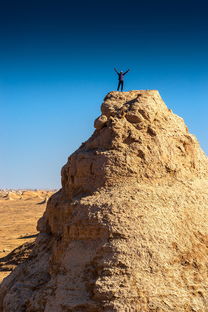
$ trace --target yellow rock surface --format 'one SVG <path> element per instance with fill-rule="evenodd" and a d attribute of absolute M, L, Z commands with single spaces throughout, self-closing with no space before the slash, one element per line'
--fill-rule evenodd
<path fill-rule="evenodd" d="M 0 311 L 5 312 L 25 311 L 30 312 L 60 312 L 64 311 L 91 312 L 204 312 L 208 311 L 208 191 L 208 161 L 194 136 L 190 134 L 183 120 L 168 109 L 156 90 L 141 91 L 111 92 L 106 96 L 101 107 L 102 115 L 95 123 L 96 130 L 90 138 L 76 151 L 70 156 L 67 163 L 62 169 L 62 189 L 49 199 L 45 213 L 38 223 L 39 235 L 36 240 L 32 254 L 26 262 L 18 266 L 14 272 L 3 281 L 0 290 Z"/>

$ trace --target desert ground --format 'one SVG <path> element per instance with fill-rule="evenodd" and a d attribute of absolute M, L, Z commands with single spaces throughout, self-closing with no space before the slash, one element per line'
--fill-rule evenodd
<path fill-rule="evenodd" d="M 29 253 L 33 242 L 37 234 L 36 225 L 38 220 L 42 215 L 45 209 L 47 200 L 52 194 L 54 191 L 37 190 L 33 191 L 28 190 L 18 191 L 11 190 L 13 191 L 0 191 L 0 218 L 1 222 L 0 229 L 0 282 L 15 268 L 16 264 L 20 263 Z"/>

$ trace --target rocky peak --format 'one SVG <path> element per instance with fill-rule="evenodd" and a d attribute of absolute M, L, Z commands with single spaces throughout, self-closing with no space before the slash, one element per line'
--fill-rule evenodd
<path fill-rule="evenodd" d="M 96 130 L 89 140 L 82 144 L 80 148 L 70 156 L 68 162 L 62 169 L 62 182 L 63 188 L 69 197 L 84 192 L 89 193 L 102 186 L 136 182 L 142 183 L 159 184 L 167 183 L 169 179 L 171 184 L 176 179 L 190 178 L 193 176 L 202 176 L 207 174 L 207 158 L 201 150 L 195 137 L 189 133 L 183 119 L 174 114 L 167 107 L 156 90 L 121 92 L 110 92 L 105 98 L 101 106 L 102 115 L 96 119 L 94 125 Z"/>
<path fill-rule="evenodd" d="M 207 159 L 194 136 L 190 134 L 183 120 L 166 107 L 158 92 L 154 90 L 144 91 L 139 90 L 127 92 L 109 92 L 101 106 L 102 115 L 95 120 L 95 133 L 71 155 L 62 170 L 62 189 L 49 198 L 45 213 L 38 223 L 39 234 L 35 242 L 33 250 L 26 262 L 19 265 L 12 274 L 5 279 L 0 288 L 0 312 L 7 312 L 124 312 L 170 312 L 207 311 L 208 297 L 207 293 L 208 285 L 207 277 L 208 257 L 207 249 L 208 243 L 208 167 Z"/>

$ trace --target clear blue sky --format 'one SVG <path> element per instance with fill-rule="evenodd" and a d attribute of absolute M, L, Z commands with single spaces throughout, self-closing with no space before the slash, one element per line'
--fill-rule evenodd
<path fill-rule="evenodd" d="M 208 141 L 207 120 L 208 112 L 207 101 L 208 73 L 208 25 L 206 1 L 128 1 L 108 1 L 103 2 L 85 1 L 50 1 L 8 1 L 1 4 L 0 17 L 0 103 L 1 107 L 0 120 L 1 141 L 0 166 L 0 188 L 60 188 L 60 170 L 67 160 L 68 156 L 84 141 L 90 136 L 93 130 L 93 121 L 100 113 L 100 105 L 106 93 L 116 89 L 117 77 L 113 70 L 115 66 L 119 69 L 132 69 L 126 78 L 125 90 L 146 89 L 158 89 L 169 108 L 185 119 L 191 133 L 196 135 L 204 151 L 208 153 Z"/>

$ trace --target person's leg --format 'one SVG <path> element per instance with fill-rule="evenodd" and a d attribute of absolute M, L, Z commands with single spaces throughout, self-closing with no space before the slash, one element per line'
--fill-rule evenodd
<path fill-rule="evenodd" d="M 121 84 L 121 83 L 119 80 L 117 90 L 118 92 Z"/>
<path fill-rule="evenodd" d="M 121 91 L 123 91 L 124 82 L 122 80 L 121 85 Z"/>

